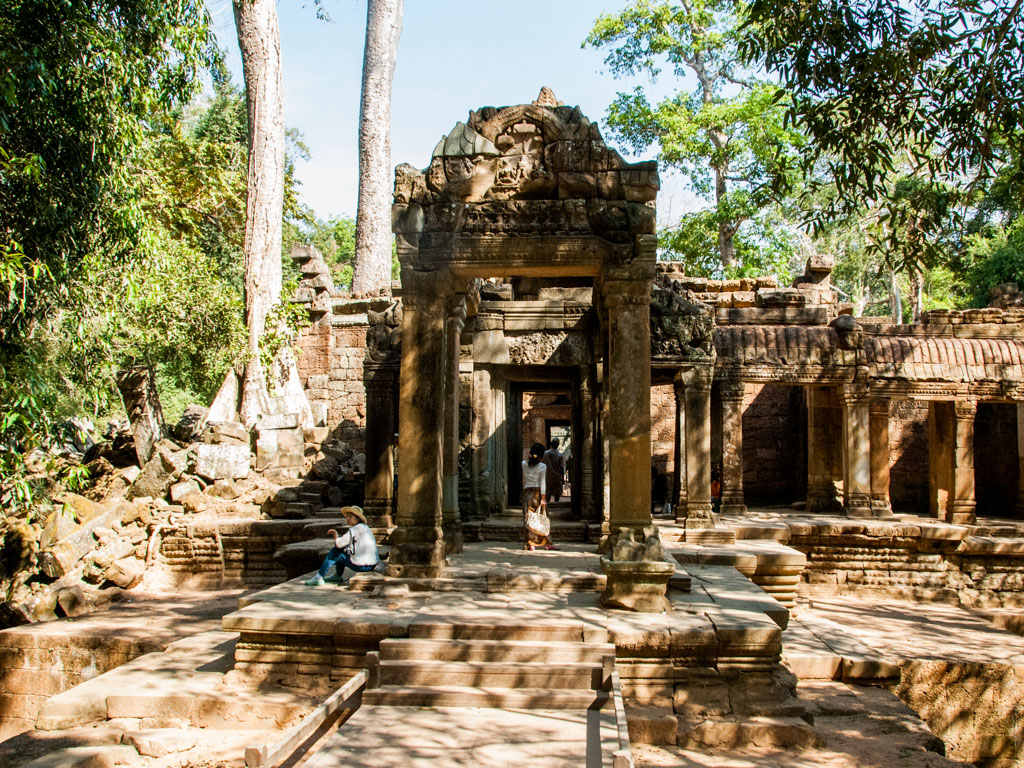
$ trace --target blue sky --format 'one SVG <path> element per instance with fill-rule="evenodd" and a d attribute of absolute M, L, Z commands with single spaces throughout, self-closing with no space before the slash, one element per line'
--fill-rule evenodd
<path fill-rule="evenodd" d="M 627 4 L 626 0 L 518 0 L 498 3 L 491 0 L 405 0 L 404 20 L 396 67 L 392 103 L 392 166 L 404 162 L 425 168 L 435 143 L 473 108 L 531 102 L 545 84 L 566 104 L 577 105 L 591 118 L 600 122 L 616 92 L 633 86 L 603 73 L 603 52 L 579 47 L 597 17 L 601 12 L 615 12 Z M 302 198 L 320 216 L 355 215 L 358 179 L 358 114 L 367 0 L 322 0 L 332 22 L 318 21 L 311 0 L 283 0 L 278 3 L 284 76 L 286 125 L 301 131 L 310 150 L 310 160 L 297 166 Z M 236 83 L 243 83 L 230 0 L 208 0 L 218 39 L 227 52 Z M 659 196 L 659 219 L 673 208 L 676 215 L 693 202 L 680 189 L 681 181 L 663 178 L 663 194 Z M 658 90 L 679 86 L 668 76 Z"/>

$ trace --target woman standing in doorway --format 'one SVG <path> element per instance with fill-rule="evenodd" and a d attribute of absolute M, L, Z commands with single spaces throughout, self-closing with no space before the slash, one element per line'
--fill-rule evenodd
<path fill-rule="evenodd" d="M 531 550 L 541 547 L 548 549 L 557 549 L 550 540 L 550 524 L 547 517 L 546 490 L 545 475 L 547 468 L 542 460 L 545 450 L 543 444 L 535 443 L 531 446 L 529 458 L 522 462 L 523 489 L 522 494 L 524 537 L 524 549 Z"/>

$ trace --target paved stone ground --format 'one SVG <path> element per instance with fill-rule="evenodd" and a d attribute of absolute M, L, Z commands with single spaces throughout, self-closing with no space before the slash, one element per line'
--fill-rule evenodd
<path fill-rule="evenodd" d="M 613 715 L 601 711 L 547 710 L 506 710 L 479 708 L 370 707 L 362 708 L 313 755 L 302 764 L 302 768 L 379 768 L 383 766 L 402 766 L 406 768 L 561 768 L 602 768 L 602 751 L 609 755 L 617 742 Z M 580 756 L 585 754 L 587 760 L 581 764 Z"/>
<path fill-rule="evenodd" d="M 885 656 L 907 659 L 943 659 L 961 661 L 975 661 L 1019 665 L 1024 664 L 1024 637 L 1002 630 L 980 616 L 955 606 L 939 603 L 915 603 L 844 596 L 830 599 L 815 598 L 797 609 L 795 618 L 833 622 L 861 642 Z"/>
<path fill-rule="evenodd" d="M 852 686 L 836 682 L 815 681 L 800 684 L 798 691 L 800 698 L 812 704 L 815 711 L 815 730 L 823 742 L 819 747 L 799 751 L 768 748 L 727 749 L 703 752 L 645 745 L 633 745 L 634 760 L 638 768 L 815 768 L 822 765 L 831 768 L 971 768 L 972 764 L 952 760 L 942 756 L 942 742 L 931 734 L 919 718 L 893 694 L 881 688 L 865 686 Z"/>

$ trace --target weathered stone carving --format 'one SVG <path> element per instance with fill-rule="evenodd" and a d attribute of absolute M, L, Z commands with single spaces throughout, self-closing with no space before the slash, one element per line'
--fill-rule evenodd
<path fill-rule="evenodd" d="M 465 123 L 460 122 L 436 145 L 430 166 L 421 172 L 405 164 L 396 169 L 394 231 L 413 246 L 432 248 L 442 245 L 450 234 L 541 236 L 593 232 L 614 243 L 628 243 L 638 234 L 653 234 L 655 227 L 653 201 L 659 187 L 656 162 L 629 164 L 603 142 L 598 129 L 577 108 L 560 105 L 548 89 L 533 104 L 500 108 L 486 107 L 471 113 Z"/>
<path fill-rule="evenodd" d="M 653 356 L 682 358 L 686 360 L 710 360 L 714 353 L 713 337 L 714 329 L 714 315 L 709 307 L 696 299 L 693 293 L 685 289 L 676 281 L 659 276 L 652 295 L 650 312 L 651 348 Z"/>
<path fill-rule="evenodd" d="M 554 364 L 579 365 L 588 362 L 586 341 L 581 335 L 562 332 L 538 332 L 533 333 L 510 335 L 506 336 L 510 364 L 527 365 Z"/>
<path fill-rule="evenodd" d="M 671 605 L 666 596 L 667 585 L 675 570 L 674 564 L 667 561 L 656 527 L 650 526 L 642 529 L 639 533 L 642 540 L 637 540 L 638 532 L 632 528 L 626 527 L 620 528 L 610 543 L 610 558 L 601 557 L 601 566 L 607 577 L 606 587 L 599 599 L 604 607 L 643 612 L 661 612 L 671 610 Z"/>
<path fill-rule="evenodd" d="M 382 312 L 368 311 L 369 326 L 366 338 L 366 359 L 372 362 L 380 363 L 398 360 L 400 352 L 402 329 L 402 304 L 397 302 Z"/>
<path fill-rule="evenodd" d="M 850 315 L 840 315 L 831 324 L 837 333 L 839 348 L 847 350 L 858 350 L 862 348 L 863 344 L 863 327 Z"/>

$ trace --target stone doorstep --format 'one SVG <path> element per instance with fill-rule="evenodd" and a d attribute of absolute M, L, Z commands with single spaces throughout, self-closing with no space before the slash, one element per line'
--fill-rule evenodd
<path fill-rule="evenodd" d="M 540 645 L 533 641 L 497 640 L 434 640 L 394 638 L 380 641 L 380 661 L 422 659 L 440 661 L 490 661 L 600 664 L 605 656 L 615 656 L 615 647 L 611 644 L 602 644 L 550 641 Z"/>
<path fill-rule="evenodd" d="M 609 705 L 611 700 L 609 694 L 599 691 L 576 689 L 567 690 L 543 688 L 502 689 L 498 688 L 484 689 L 473 687 L 449 686 L 383 686 L 379 688 L 365 691 L 363 695 L 363 704 L 369 706 L 465 707 L 476 707 L 506 709 L 599 709 Z"/>
<path fill-rule="evenodd" d="M 1024 635 L 1024 610 L 995 608 L 991 609 L 971 609 L 970 612 L 983 618 L 1000 628 L 1018 635 Z"/>
<path fill-rule="evenodd" d="M 744 744 L 762 747 L 805 748 L 820 746 L 820 741 L 812 726 L 799 717 L 752 717 L 715 720 L 708 719 L 698 723 L 683 721 L 679 723 L 677 745 L 690 748 L 721 749 L 733 748 L 737 745 Z"/>
<path fill-rule="evenodd" d="M 219 631 L 210 631 L 173 643 L 163 652 L 147 654 L 51 698 L 41 706 L 35 727 L 41 730 L 59 730 L 110 718 L 179 718 L 201 727 L 236 729 L 265 727 L 267 721 L 283 723 L 302 715 L 308 707 L 293 696 L 276 694 L 254 695 L 243 692 L 227 692 L 220 688 L 226 671 L 232 668 L 235 634 Z"/>
<path fill-rule="evenodd" d="M 380 678 L 382 685 L 417 686 L 467 686 L 483 688 L 540 688 L 597 690 L 602 685 L 602 668 L 600 664 L 588 663 L 520 662 L 494 661 L 430 661 L 416 659 L 412 660 L 382 660 L 380 666 Z"/>
<path fill-rule="evenodd" d="M 967 536 L 956 551 L 959 554 L 985 554 L 1018 555 L 1024 556 L 1024 538 L 1009 538 L 990 536 Z"/>
<path fill-rule="evenodd" d="M 872 649 L 850 634 L 840 625 L 834 622 L 816 617 L 804 617 L 801 621 L 803 627 L 835 654 L 841 658 L 841 665 L 838 673 L 840 677 L 835 679 L 864 681 L 886 679 L 900 679 L 900 661 Z"/>
<path fill-rule="evenodd" d="M 140 756 L 133 746 L 84 746 L 82 747 L 70 747 L 57 750 L 24 764 L 21 768 L 112 768 L 116 765 L 123 764 L 130 764 Z"/>
<path fill-rule="evenodd" d="M 432 618 L 417 618 L 410 621 L 408 627 L 408 637 L 416 639 L 491 640 L 516 640 L 540 642 L 580 642 L 584 640 L 584 626 L 582 621 L 565 622 L 555 619 L 545 620 L 509 621 L 500 625 L 484 619 L 479 622 L 441 622 Z"/>

